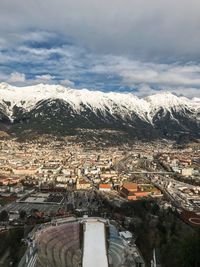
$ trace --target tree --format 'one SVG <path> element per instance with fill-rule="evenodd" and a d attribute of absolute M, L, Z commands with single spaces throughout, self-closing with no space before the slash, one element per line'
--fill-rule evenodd
<path fill-rule="evenodd" d="M 26 216 L 27 216 L 26 212 L 27 211 L 21 210 L 19 214 L 19 216 L 21 220 L 25 220 Z"/>
<path fill-rule="evenodd" d="M 7 221 L 8 221 L 9 217 L 8 212 L 6 210 L 2 210 L 4 211 L 1 211 L 0 216 L 0 221 L 4 222 Z"/>

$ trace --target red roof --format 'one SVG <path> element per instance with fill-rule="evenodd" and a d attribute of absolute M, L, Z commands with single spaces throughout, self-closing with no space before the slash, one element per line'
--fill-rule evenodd
<path fill-rule="evenodd" d="M 111 189 L 110 188 L 112 187 L 111 184 L 99 184 L 99 188 Z"/>
<path fill-rule="evenodd" d="M 126 183 L 123 183 L 123 187 L 129 190 L 137 190 L 138 188 L 138 187 L 137 183 L 128 182 L 124 182 Z"/>

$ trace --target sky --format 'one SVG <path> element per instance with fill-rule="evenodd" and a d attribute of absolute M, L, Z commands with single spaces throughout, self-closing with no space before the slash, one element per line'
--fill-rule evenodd
<path fill-rule="evenodd" d="M 176 94 L 190 97 L 200 97 L 200 0 L 150 0 L 28 0 L 0 0 L 0 82 L 5 82 L 19 86 L 30 85 L 39 83 L 58 84 L 73 88 L 85 88 L 93 90 L 124 92 L 132 92 L 141 97 L 161 91 L 170 91 Z"/>

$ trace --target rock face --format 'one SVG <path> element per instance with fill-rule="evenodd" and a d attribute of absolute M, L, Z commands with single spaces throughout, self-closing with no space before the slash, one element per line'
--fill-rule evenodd
<path fill-rule="evenodd" d="M 159 93 L 142 99 L 137 97 L 132 94 L 112 93 L 105 93 L 97 91 L 91 91 L 84 89 L 81 90 L 68 88 L 58 85 L 46 85 L 42 84 L 26 87 L 15 87 L 5 83 L 0 83 L 0 125 L 9 125 L 14 131 L 18 129 L 32 129 L 38 131 L 61 133 L 66 133 L 72 129 L 81 128 L 85 128 L 102 129 L 107 128 L 121 130 L 129 132 L 132 136 L 140 138 L 175 137 L 185 134 L 197 138 L 200 136 L 200 98 L 189 99 L 182 97 L 178 97 L 170 93 Z"/>

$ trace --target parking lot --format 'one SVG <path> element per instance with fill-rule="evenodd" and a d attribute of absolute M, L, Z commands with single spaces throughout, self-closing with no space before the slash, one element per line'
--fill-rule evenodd
<path fill-rule="evenodd" d="M 87 214 L 89 215 L 96 214 L 101 211 L 103 206 L 102 199 L 96 191 L 92 190 L 86 191 L 88 190 L 80 190 L 78 191 L 70 191 L 63 193 L 47 194 L 46 199 L 44 193 L 41 197 L 40 193 L 36 194 L 34 196 L 29 196 L 21 201 L 16 201 L 4 206 L 0 208 L 0 212 L 5 209 L 9 212 L 19 212 L 23 210 L 30 215 L 32 210 L 38 210 L 46 215 L 53 216 L 61 209 L 64 213 L 77 213 L 77 215 Z"/>

